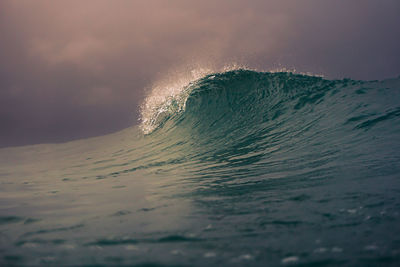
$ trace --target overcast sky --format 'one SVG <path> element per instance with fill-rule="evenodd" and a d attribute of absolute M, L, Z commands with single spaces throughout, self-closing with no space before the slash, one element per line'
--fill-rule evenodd
<path fill-rule="evenodd" d="M 70 0 L 66 1 L 42 0 L 0 0 L 0 147 L 45 142 L 59 142 L 112 132 L 138 123 L 138 108 L 145 94 L 157 80 L 171 70 L 198 65 L 221 66 L 236 63 L 264 70 L 268 70 L 282 67 L 324 75 L 328 78 L 381 79 L 397 77 L 400 73 L 400 1 L 396 0 L 330 0 L 253 1 L 249 0 L 156 1 L 150 0 L 137 1 L 119 0 Z"/>

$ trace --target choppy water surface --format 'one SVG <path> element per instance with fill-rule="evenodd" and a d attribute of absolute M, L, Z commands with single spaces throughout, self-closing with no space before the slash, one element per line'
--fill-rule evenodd
<path fill-rule="evenodd" d="M 399 266 L 400 259 L 400 79 L 380 81 L 326 80 L 322 78 L 288 73 L 266 73 L 242 70 L 207 75 L 187 85 L 173 95 L 154 101 L 148 100 L 143 107 L 143 124 L 111 135 L 56 145 L 40 145 L 0 149 L 0 264 L 6 266 L 57 265 L 86 265 L 224 266 L 337 265 L 360 266 Z"/>

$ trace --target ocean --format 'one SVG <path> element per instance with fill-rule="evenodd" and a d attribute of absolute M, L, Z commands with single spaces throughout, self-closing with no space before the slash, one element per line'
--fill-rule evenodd
<path fill-rule="evenodd" d="M 155 90 L 142 105 L 141 124 L 109 135 L 59 144 L 44 144 L 0 149 L 0 266 L 400 266 L 400 78 L 379 81 L 331 80 L 319 77 L 288 72 L 261 72 L 243 69 L 205 74 L 163 95 Z"/>

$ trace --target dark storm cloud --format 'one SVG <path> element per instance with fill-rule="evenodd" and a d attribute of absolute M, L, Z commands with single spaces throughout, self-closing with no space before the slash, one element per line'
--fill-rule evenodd
<path fill-rule="evenodd" d="M 234 62 L 266 70 L 281 67 L 325 75 L 330 78 L 381 79 L 400 75 L 400 16 L 400 4 L 397 0 L 389 1 L 321 1 L 317 0 L 299 1 L 123 1 L 94 0 L 90 1 L 16 1 L 6 0 L 0 2 L 0 146 L 44 142 L 62 141 L 110 132 L 137 123 L 138 107 L 143 98 L 145 90 L 156 80 L 171 69 L 186 65 L 209 64 L 220 66 Z"/>

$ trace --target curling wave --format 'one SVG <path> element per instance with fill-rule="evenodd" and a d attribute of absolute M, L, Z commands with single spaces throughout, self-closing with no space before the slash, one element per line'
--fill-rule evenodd
<path fill-rule="evenodd" d="M 374 127 L 391 127 L 395 132 L 398 127 L 393 125 L 394 121 L 398 121 L 400 113 L 400 105 L 392 99 L 400 99 L 398 87 L 400 79 L 381 81 L 356 81 L 348 79 L 340 80 L 329 80 L 319 77 L 284 72 L 276 73 L 262 72 L 241 69 L 218 73 L 209 74 L 180 88 L 179 92 L 164 98 L 156 104 L 144 106 L 142 113 L 142 123 L 141 127 L 145 134 L 153 135 L 178 134 L 182 137 L 190 137 L 200 144 L 206 144 L 213 142 L 227 143 L 226 137 L 235 142 L 246 139 L 253 144 L 268 144 L 275 140 L 283 144 L 292 143 L 295 139 L 301 143 L 313 143 L 320 138 L 329 136 L 331 138 L 321 141 L 325 144 L 336 143 L 339 139 L 348 138 L 347 142 L 351 142 L 357 131 L 364 132 Z M 151 94 L 147 101 L 155 96 Z"/>

